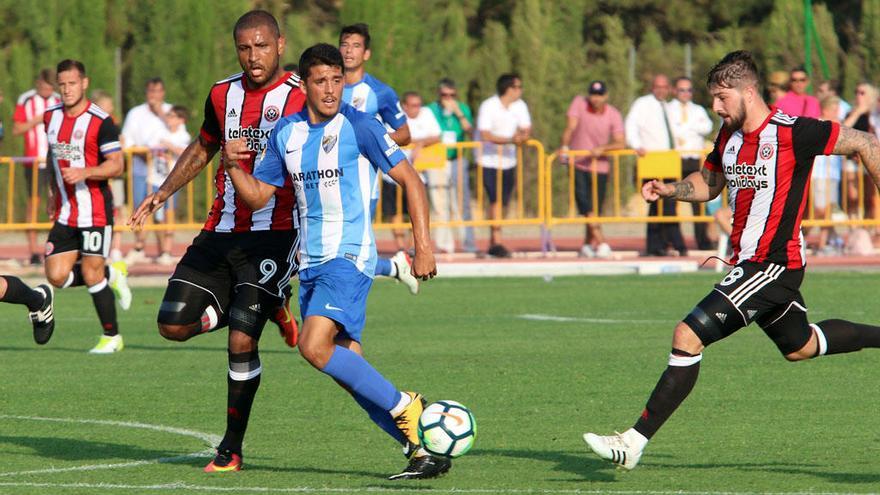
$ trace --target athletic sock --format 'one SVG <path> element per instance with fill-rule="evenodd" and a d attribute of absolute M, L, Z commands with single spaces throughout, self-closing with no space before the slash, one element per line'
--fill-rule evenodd
<path fill-rule="evenodd" d="M 405 445 L 407 440 L 404 435 L 397 426 L 391 414 L 386 410 L 384 410 L 361 395 L 352 391 L 352 395 L 356 402 L 365 410 L 372 421 L 401 445 Z"/>
<path fill-rule="evenodd" d="M 375 270 L 375 275 L 380 276 L 392 277 L 396 276 L 396 266 L 395 268 L 393 264 L 389 258 L 378 257 Z M 393 270 L 395 273 L 392 275 Z"/>
<path fill-rule="evenodd" d="M 108 284 L 106 278 L 92 286 L 88 287 L 88 291 L 91 295 L 103 330 L 103 334 L 107 336 L 114 336 L 118 334 L 118 327 L 115 304 L 114 303 L 114 295 Z"/>
<path fill-rule="evenodd" d="M 674 348 L 669 357 L 668 367 L 661 376 L 651 395 L 641 416 L 635 424 L 633 428 L 647 439 L 651 438 L 684 400 L 693 388 L 697 380 L 702 354 L 692 355 Z"/>
<path fill-rule="evenodd" d="M 255 396 L 259 387 L 262 370 L 258 350 L 251 352 L 235 353 L 229 352 L 229 370 L 227 379 L 228 387 L 227 410 L 227 427 L 224 437 L 218 447 L 219 451 L 226 449 L 241 455 L 243 439 L 248 425 L 249 417 Z"/>
<path fill-rule="evenodd" d="M 4 295 L 0 301 L 15 304 L 22 304 L 28 307 L 30 312 L 34 312 L 40 309 L 45 301 L 43 294 L 32 289 L 23 282 L 18 277 L 10 276 L 2 276 L 6 281 L 7 287 Z"/>
<path fill-rule="evenodd" d="M 839 319 L 823 320 L 811 326 L 816 333 L 819 343 L 817 355 L 827 355 L 854 352 L 866 348 L 875 348 L 880 347 L 880 327 L 856 323 Z"/>
<path fill-rule="evenodd" d="M 347 387 L 355 397 L 359 395 L 385 411 L 390 411 L 398 404 L 400 397 L 399 391 L 361 356 L 346 348 L 336 345 L 333 353 L 322 371 Z"/>

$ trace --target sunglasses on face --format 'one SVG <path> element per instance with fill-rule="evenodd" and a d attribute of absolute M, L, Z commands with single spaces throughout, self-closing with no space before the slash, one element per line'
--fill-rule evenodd
<path fill-rule="evenodd" d="M 806 82 L 809 80 L 806 78 L 793 78 L 792 77 L 791 82 L 795 83 L 799 83 Z"/>
<path fill-rule="evenodd" d="M 440 95 L 442 97 L 455 97 L 457 93 L 453 92 L 441 92 Z"/>
<path fill-rule="evenodd" d="M 677 91 L 683 93 L 689 93 L 693 92 L 693 88 L 677 88 Z"/>

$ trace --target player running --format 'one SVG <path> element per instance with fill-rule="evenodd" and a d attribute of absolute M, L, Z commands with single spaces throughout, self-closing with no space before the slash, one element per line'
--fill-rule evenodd
<path fill-rule="evenodd" d="M 46 162 L 54 174 L 49 201 L 54 222 L 46 243 L 45 276 L 54 287 L 63 288 L 86 285 L 92 297 L 103 331 L 97 345 L 88 352 L 95 354 L 107 354 L 121 351 L 125 345 L 119 332 L 114 299 L 126 310 L 131 306 L 131 292 L 127 285 L 127 271 L 123 262 L 107 266 L 105 261 L 109 253 L 113 231 L 112 194 L 107 181 L 123 172 L 123 163 L 118 129 L 109 115 L 84 97 L 89 84 L 84 65 L 80 61 L 65 59 L 57 65 L 56 77 L 62 103 L 45 110 L 44 122 L 49 144 Z M 35 340 L 47 342 L 52 331 L 47 327 L 39 338 L 35 332 Z M 51 301 L 51 290 L 47 297 Z"/>
<path fill-rule="evenodd" d="M 446 473 L 452 464 L 448 459 L 432 456 L 419 446 L 417 423 L 425 401 L 419 393 L 399 391 L 362 357 L 361 334 L 365 321 L 366 303 L 376 264 L 376 247 L 370 219 L 369 209 L 378 171 L 387 173 L 406 190 L 415 243 L 414 275 L 426 281 L 437 273 L 430 238 L 426 193 L 419 177 L 395 143 L 376 119 L 342 102 L 344 67 L 340 51 L 328 44 L 318 44 L 306 50 L 299 61 L 307 108 L 282 120 L 272 133 L 267 147 L 252 175 L 234 165 L 239 157 L 230 155 L 229 173 L 241 197 L 253 207 L 260 207 L 281 190 L 295 191 L 303 240 L 298 250 L 301 265 L 299 299 L 303 323 L 300 353 L 313 366 L 334 379 L 353 396 L 374 422 L 402 445 L 410 461 L 405 470 L 389 479 L 430 478 Z"/>
<path fill-rule="evenodd" d="M 345 84 L 342 100 L 358 110 L 375 116 L 394 131 L 388 134 L 400 147 L 410 143 L 410 133 L 405 114 L 401 108 L 397 94 L 392 88 L 365 71 L 365 62 L 371 57 L 369 28 L 366 24 L 361 23 L 342 27 L 339 39 L 339 47 L 345 66 Z M 411 272 L 410 260 L 405 251 L 400 250 L 390 259 L 381 257 L 377 257 L 376 275 L 394 278 L 403 283 L 414 296 L 419 293 L 419 281 Z M 388 212 L 392 217 L 396 206 L 396 189 L 394 181 L 383 176 L 384 183 L 383 196 L 383 212 Z M 377 187 L 371 205 L 371 211 L 374 218 L 379 194 Z"/>
<path fill-rule="evenodd" d="M 261 366 L 258 344 L 265 322 L 270 319 L 277 324 L 287 344 L 293 348 L 297 341 L 297 329 L 285 297 L 289 292 L 289 279 L 296 270 L 297 231 L 295 226 L 293 193 L 288 189 L 281 189 L 258 208 L 251 209 L 242 200 L 222 165 L 215 175 L 216 196 L 205 225 L 181 259 L 169 281 L 158 315 L 159 333 L 167 339 L 181 341 L 229 325 L 227 428 L 213 461 L 206 466 L 205 472 L 239 471 L 242 466 L 242 445 L 253 401 L 260 384 Z M 300 111 L 304 100 L 298 77 L 280 68 L 279 61 L 285 47 L 276 19 L 266 11 L 253 10 L 240 17 L 232 31 L 242 72 L 216 83 L 211 90 L 205 104 L 205 116 L 198 140 L 188 146 L 159 190 L 144 200 L 128 222 L 137 229 L 179 189 L 198 175 L 219 149 L 234 148 L 239 161 L 235 166 L 250 173 L 256 155 L 264 149 L 270 132 L 282 117 Z"/>
<path fill-rule="evenodd" d="M 729 54 L 710 70 L 707 83 L 713 99 L 713 109 L 725 122 L 701 170 L 676 183 L 648 182 L 642 187 L 642 196 L 651 203 L 661 197 L 693 202 L 706 202 L 716 197 L 727 185 L 729 201 L 733 211 L 733 230 L 730 237 L 734 267 L 674 330 L 672 348 L 666 368 L 634 426 L 620 435 L 600 436 L 588 432 L 583 437 L 589 447 L 601 457 L 631 470 L 637 465 L 649 440 L 689 394 L 696 382 L 704 348 L 756 321 L 789 362 L 880 346 L 880 327 L 833 319 L 810 324 L 807 319 L 806 307 L 799 289 L 805 273 L 805 243 L 800 226 L 807 200 L 812 166 L 815 155 L 858 155 L 876 184 L 880 184 L 880 146 L 872 135 L 831 122 L 787 115 L 765 103 L 758 86 L 758 72 L 751 54 L 740 50 Z"/>

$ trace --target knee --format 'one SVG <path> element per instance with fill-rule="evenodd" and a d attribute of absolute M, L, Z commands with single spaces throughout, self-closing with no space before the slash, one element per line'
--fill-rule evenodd
<path fill-rule="evenodd" d="M 785 359 L 790 362 L 794 362 L 801 361 L 813 358 L 816 354 L 815 345 L 809 342 L 799 350 L 789 353 L 783 355 Z"/>
<path fill-rule="evenodd" d="M 308 334 L 304 334 L 298 344 L 299 351 L 303 358 L 314 367 L 320 370 L 324 369 L 329 361 L 334 349 L 334 346 L 315 339 L 308 338 Z"/>
<path fill-rule="evenodd" d="M 179 341 L 185 341 L 193 336 L 193 325 L 186 325 L 170 324 L 159 322 L 158 327 L 159 332 L 162 337 L 168 340 Z"/>
<path fill-rule="evenodd" d="M 60 273 L 47 271 L 45 275 L 47 280 L 53 287 L 58 288 L 63 288 L 63 287 L 67 281 L 68 277 L 67 275 L 61 275 Z"/>
<path fill-rule="evenodd" d="M 688 353 L 694 355 L 702 353 L 705 347 L 700 339 L 690 326 L 684 322 L 679 322 L 674 329 L 672 347 Z"/>
<path fill-rule="evenodd" d="M 229 334 L 229 353 L 249 353 L 257 350 L 257 340 L 242 331 L 235 330 L 231 330 Z"/>

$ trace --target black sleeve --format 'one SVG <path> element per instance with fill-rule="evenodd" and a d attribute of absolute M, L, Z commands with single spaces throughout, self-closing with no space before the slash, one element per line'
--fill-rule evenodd
<path fill-rule="evenodd" d="M 839 130 L 839 124 L 829 121 L 816 120 L 812 118 L 800 117 L 795 120 L 792 130 L 792 145 L 798 164 L 811 163 L 813 158 L 818 155 L 826 155 L 830 154 L 836 143 Z"/>
<path fill-rule="evenodd" d="M 200 132 L 200 136 L 209 144 L 219 144 L 222 138 L 219 124 L 215 110 L 211 98 L 210 92 L 207 98 L 206 98 L 203 123 Z"/>
<path fill-rule="evenodd" d="M 120 132 L 118 128 L 112 120 L 112 119 L 108 117 L 103 120 L 98 130 L 97 138 L 99 151 L 103 161 L 109 153 L 121 151 L 121 147 L 119 139 Z"/>

